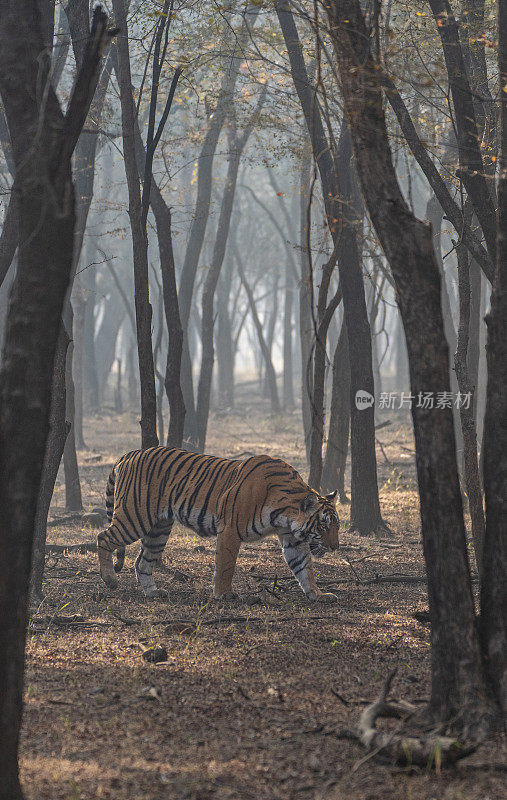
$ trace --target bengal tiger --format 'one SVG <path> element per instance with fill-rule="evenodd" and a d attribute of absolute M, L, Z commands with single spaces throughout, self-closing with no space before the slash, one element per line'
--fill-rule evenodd
<path fill-rule="evenodd" d="M 309 487 L 294 468 L 282 460 L 265 455 L 256 455 L 244 460 L 227 459 L 165 447 L 158 447 L 128 452 L 118 460 L 110 472 L 106 492 L 106 508 L 109 526 L 97 536 L 98 557 L 101 577 L 109 588 L 116 588 L 118 581 L 116 574 L 123 568 L 126 546 L 141 538 L 142 546 L 135 563 L 137 579 L 147 598 L 167 597 L 167 593 L 156 586 L 151 572 L 160 559 L 175 520 L 200 536 L 217 538 L 213 594 L 215 598 L 231 599 L 236 596 L 231 590 L 237 557 L 242 542 L 257 541 L 274 534 L 279 538 L 285 560 L 309 600 L 335 601 L 336 595 L 324 593 L 317 587 L 311 556 L 320 557 L 339 546 L 339 519 L 334 504 L 336 492 L 324 497 Z M 117 550 L 117 560 L 113 567 L 112 553 Z"/>

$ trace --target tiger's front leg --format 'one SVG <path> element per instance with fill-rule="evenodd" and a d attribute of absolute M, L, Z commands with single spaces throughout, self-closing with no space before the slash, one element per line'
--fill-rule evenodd
<path fill-rule="evenodd" d="M 295 542 L 289 537 L 280 537 L 283 554 L 285 560 L 308 599 L 312 601 L 327 602 L 334 602 L 338 599 L 335 594 L 322 592 L 317 586 L 314 571 L 313 562 L 307 542 Z"/>
<path fill-rule="evenodd" d="M 214 585 L 213 594 L 213 598 L 232 599 L 237 596 L 232 591 L 232 582 L 241 541 L 236 533 L 227 528 L 218 534 L 215 557 Z"/>

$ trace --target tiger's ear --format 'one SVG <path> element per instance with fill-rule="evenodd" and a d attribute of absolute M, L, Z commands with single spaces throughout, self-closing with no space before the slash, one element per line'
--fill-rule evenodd
<path fill-rule="evenodd" d="M 306 496 L 301 502 L 301 510 L 306 513 L 317 506 L 317 496 L 313 493 Z"/>
<path fill-rule="evenodd" d="M 330 502 L 334 504 L 335 504 L 335 500 L 337 495 L 337 489 L 329 494 L 325 495 L 325 499 Z"/>

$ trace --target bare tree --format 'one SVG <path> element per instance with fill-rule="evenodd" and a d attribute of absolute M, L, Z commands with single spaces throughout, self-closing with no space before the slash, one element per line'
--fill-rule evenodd
<path fill-rule="evenodd" d="M 265 100 L 267 87 L 265 85 L 260 92 L 257 104 L 240 135 L 237 131 L 237 125 L 233 108 L 229 137 L 229 161 L 210 269 L 204 282 L 202 298 L 201 333 L 202 352 L 196 411 L 197 419 L 197 448 L 200 453 L 204 451 L 209 413 L 212 375 L 214 359 L 214 295 L 225 255 L 234 202 L 239 167 L 242 154 L 255 125 Z"/>
<path fill-rule="evenodd" d="M 487 319 L 488 329 L 487 357 L 488 361 L 488 378 L 484 443 L 484 479 L 486 514 L 486 527 L 483 554 L 483 577 L 481 593 L 481 633 L 489 671 L 496 695 L 505 716 L 507 712 L 507 620 L 504 612 L 507 605 L 507 519 L 506 509 L 507 487 L 507 399 L 505 389 L 507 382 L 507 91 L 507 3 L 502 0 L 498 5 L 498 21 L 499 43 L 498 53 L 500 112 L 500 169 L 498 189 L 497 246 L 497 267 L 491 302 L 491 311 Z"/>
<path fill-rule="evenodd" d="M 430 227 L 415 218 L 406 205 L 394 171 L 385 121 L 377 63 L 370 52 L 370 39 L 358 0 L 337 0 L 326 7 L 363 196 L 371 219 L 392 270 L 398 302 L 406 334 L 412 394 L 416 397 L 427 391 L 449 392 L 448 348 L 445 341 L 440 300 L 440 277 L 434 254 Z M 484 655 L 478 635 L 467 554 L 461 497 L 457 472 L 452 412 L 450 408 L 430 409 L 415 401 L 412 406 L 421 512 L 423 546 L 427 570 L 432 652 L 432 684 L 429 714 L 434 722 L 443 722 L 462 737 L 479 738 L 489 733 L 499 722 L 499 706 L 485 668 Z M 496 645 L 499 630 L 504 632 L 505 619 L 500 624 L 491 616 L 495 602 L 483 608 L 484 624 Z M 490 581 L 489 596 L 496 601 L 502 575 L 505 594 L 505 564 L 504 560 L 496 573 L 484 574 L 484 582 Z M 500 546 L 499 518 L 494 516 L 490 528 L 491 541 Z M 497 676 L 505 656 L 505 647 L 496 667 Z M 460 597 L 459 612 L 456 608 L 456 597 Z M 501 367 L 505 381 L 505 359 Z M 502 325 L 494 313 L 495 324 Z M 496 606 L 496 616 L 502 616 Z"/>
<path fill-rule="evenodd" d="M 61 110 L 49 78 L 50 61 L 44 43 L 38 2 L 27 0 L 20 15 L 18 2 L 3 0 L 0 4 L 0 90 L 9 128 L 14 160 L 20 247 L 17 276 L 9 311 L 2 366 L 0 408 L 0 556 L 2 563 L 9 565 L 0 584 L 0 771 L 0 799 L 17 800 L 22 797 L 18 772 L 17 755 L 22 708 L 24 652 L 28 602 L 28 589 L 34 521 L 48 429 L 53 364 L 62 310 L 71 272 L 75 218 L 75 207 L 71 168 L 71 157 L 88 111 L 98 77 L 102 51 L 107 40 L 107 17 L 99 5 L 95 8 L 92 27 L 84 57 L 65 116 Z"/>
<path fill-rule="evenodd" d="M 132 239 L 134 267 L 135 300 L 139 371 L 141 387 L 141 422 L 142 448 L 158 446 L 156 426 L 156 393 L 151 328 L 152 310 L 149 298 L 148 261 L 148 246 L 145 221 L 142 204 L 134 137 L 136 116 L 133 98 L 126 9 L 125 0 L 113 0 L 113 9 L 117 23 L 122 32 L 117 41 L 118 71 L 122 117 L 123 150 L 129 197 L 129 211 Z"/>
<path fill-rule="evenodd" d="M 250 30 L 259 13 L 259 6 L 252 3 L 247 5 L 239 32 L 230 27 L 227 39 L 233 46 L 232 57 L 223 77 L 215 106 L 208 115 L 207 127 L 198 161 L 197 174 L 197 194 L 193 218 L 190 228 L 188 242 L 182 267 L 178 294 L 181 322 L 184 333 L 184 340 L 181 373 L 181 382 L 186 410 L 185 427 L 185 436 L 191 443 L 196 441 L 197 423 L 188 335 L 188 331 L 195 280 L 209 215 L 212 187 L 213 161 L 221 132 L 227 116 L 237 80 L 244 51 L 250 35 Z"/>
<path fill-rule="evenodd" d="M 362 390 L 374 397 L 370 331 L 366 306 L 360 258 L 356 237 L 354 209 L 350 202 L 352 195 L 352 176 L 350 166 L 350 138 L 345 124 L 341 133 L 340 154 L 336 152 L 326 136 L 318 102 L 310 85 L 296 26 L 287 0 L 277 0 L 275 7 L 288 52 L 294 84 L 300 100 L 321 181 L 327 222 L 334 244 L 334 256 L 338 258 L 340 280 L 349 344 L 351 371 L 351 448 L 352 470 L 351 495 L 351 527 L 364 535 L 387 530 L 380 511 L 377 479 L 374 422 L 374 409 L 371 405 L 363 408 L 356 403 L 356 394 Z M 323 362 L 325 355 L 325 339 L 330 318 L 340 299 L 338 292 L 327 305 L 327 295 L 333 264 L 331 258 L 323 271 L 317 304 L 317 325 L 315 344 L 318 361 L 313 373 L 319 377 L 319 386 L 313 386 L 312 402 L 313 406 L 312 442 L 310 449 L 310 462 L 314 464 L 310 478 L 311 485 L 320 486 L 322 469 L 323 403 Z M 337 163 L 345 173 L 338 176 Z"/>

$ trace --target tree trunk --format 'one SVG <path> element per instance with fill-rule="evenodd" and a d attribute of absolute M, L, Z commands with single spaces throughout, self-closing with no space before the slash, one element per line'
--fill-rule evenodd
<path fill-rule="evenodd" d="M 477 439 L 474 414 L 474 402 L 475 388 L 471 383 L 467 366 L 467 355 L 469 340 L 470 314 L 471 302 L 470 273 L 467 248 L 460 242 L 456 247 L 458 262 L 459 323 L 457 342 L 454 358 L 455 370 L 461 401 L 459 405 L 463 444 L 464 474 L 467 491 L 475 556 L 478 572 L 482 574 L 482 559 L 485 525 L 482 492 L 480 480 L 477 450 Z"/>
<path fill-rule="evenodd" d="M 73 367 L 74 399 L 74 432 L 76 448 L 79 450 L 87 449 L 84 439 L 83 428 L 83 358 L 86 305 L 86 301 L 84 289 L 75 280 L 72 300 L 74 325 L 73 326 L 73 340 L 74 344 L 73 357 Z"/>
<path fill-rule="evenodd" d="M 7 209 L 5 212 L 0 240 L 0 286 L 2 285 L 8 272 L 15 255 L 19 239 L 18 222 L 16 207 L 16 187 L 13 185 Z"/>
<path fill-rule="evenodd" d="M 407 350 L 405 334 L 401 317 L 398 313 L 396 317 L 395 334 L 395 366 L 396 386 L 397 392 L 407 392 L 409 385 Z"/>
<path fill-rule="evenodd" d="M 64 374 L 66 402 L 65 421 L 65 428 L 68 424 L 68 433 L 66 437 L 63 453 L 66 499 L 66 509 L 70 511 L 81 511 L 83 507 L 76 451 L 74 419 L 75 421 L 75 396 L 72 367 L 74 347 L 71 340 L 67 349 L 66 360 Z"/>
<path fill-rule="evenodd" d="M 233 242 L 234 254 L 237 262 L 239 274 L 247 296 L 252 316 L 258 339 L 259 347 L 263 357 L 267 376 L 270 395 L 272 413 L 276 414 L 280 414 L 281 410 L 276 379 L 276 375 L 267 343 L 264 337 L 261 323 L 258 314 L 252 290 L 247 280 L 239 252 L 235 242 Z"/>
<path fill-rule="evenodd" d="M 135 347 L 135 341 L 132 337 L 129 341 L 127 348 L 128 385 L 129 408 L 131 413 L 138 413 L 138 384 L 135 363 L 134 351 Z"/>
<path fill-rule="evenodd" d="M 25 636 L 27 627 L 28 593 L 34 525 L 49 424 L 52 373 L 63 305 L 71 274 L 75 217 L 75 205 L 71 169 L 71 157 L 88 111 L 100 64 L 100 56 L 106 40 L 107 16 L 96 7 L 85 59 L 76 82 L 64 117 L 49 79 L 49 61 L 41 30 L 36 0 L 27 0 L 20 15 L 18 1 L 4 0 L 0 17 L 0 91 L 10 131 L 16 174 L 19 235 L 24 246 L 19 249 L 17 277 L 11 298 L 0 379 L 0 562 L 5 566 L 0 583 L 0 754 L 0 800 L 22 800 L 17 757 L 22 708 Z M 40 116 L 40 86 L 45 86 L 45 114 Z"/>
<path fill-rule="evenodd" d="M 350 418 L 350 371 L 348 337 L 345 322 L 343 322 L 334 355 L 332 390 L 328 439 L 322 477 L 322 489 L 327 493 L 337 490 L 339 494 L 340 502 L 345 503 L 350 502 L 346 494 L 344 481 L 349 438 Z"/>
<path fill-rule="evenodd" d="M 141 397 L 141 416 L 140 423 L 143 448 L 158 446 L 156 426 L 156 393 L 151 332 L 152 309 L 149 299 L 148 261 L 148 245 L 145 226 L 142 217 L 141 196 L 135 147 L 134 134 L 136 119 L 133 99 L 126 11 L 123 0 L 113 0 L 113 7 L 116 21 L 122 32 L 117 41 L 118 73 L 122 119 L 123 148 L 129 199 L 129 211 L 132 239 L 134 267 L 136 326 Z"/>
<path fill-rule="evenodd" d="M 271 307 L 269 311 L 266 303 L 265 312 L 265 321 L 264 328 L 266 331 L 266 342 L 271 360 L 276 324 L 278 317 L 278 287 L 279 277 L 276 272 L 273 276 L 273 287 L 270 293 L 272 298 Z M 269 398 L 270 394 L 267 373 L 264 371 L 264 380 L 262 390 L 263 397 Z"/>
<path fill-rule="evenodd" d="M 467 355 L 467 366 L 470 382 L 474 390 L 473 401 L 474 423 L 477 429 L 478 394 L 479 380 L 480 340 L 481 316 L 481 273 L 479 265 L 472 259 L 470 262 L 470 309 L 469 332 L 469 341 Z"/>
<path fill-rule="evenodd" d="M 416 401 L 421 392 L 450 392 L 448 354 L 442 319 L 439 270 L 435 258 L 430 228 L 412 215 L 406 205 L 395 175 L 386 127 L 377 67 L 369 51 L 369 39 L 358 0 L 334 0 L 327 11 L 333 32 L 333 45 L 338 64 L 345 107 L 353 141 L 354 151 L 364 198 L 373 224 L 391 267 L 407 340 L 411 386 L 415 400 L 412 406 L 424 552 L 426 562 L 431 623 L 432 684 L 429 711 L 434 720 L 447 722 L 453 730 L 465 736 L 480 737 L 497 725 L 499 715 L 484 670 L 481 650 L 476 628 L 474 601 L 472 595 L 460 490 L 457 473 L 452 410 L 447 406 L 430 409 Z M 455 598 L 460 597 L 458 614 Z"/>
<path fill-rule="evenodd" d="M 445 335 L 450 351 L 455 354 L 457 347 L 457 335 L 452 315 L 451 304 L 446 281 L 444 264 L 442 256 L 441 229 L 444 213 L 437 198 L 433 195 L 428 201 L 426 208 L 426 219 L 430 222 L 433 233 L 434 250 L 441 277 L 442 309 Z M 453 416 L 458 462 L 458 467 L 460 474 L 464 475 L 464 448 L 462 426 L 458 409 L 453 404 Z M 456 374 L 451 363 L 449 364 L 451 391 L 456 394 L 459 388 Z M 462 225 L 466 226 L 470 224 L 470 220 L 466 215 Z"/>
<path fill-rule="evenodd" d="M 295 404 L 294 397 L 293 354 L 293 339 L 292 335 L 293 321 L 294 281 L 290 263 L 287 257 L 285 268 L 284 304 L 283 325 L 283 405 L 285 410 L 289 411 L 293 409 Z"/>
<path fill-rule="evenodd" d="M 313 323 L 313 293 L 311 263 L 311 255 L 308 250 L 309 232 L 311 221 L 310 192 L 311 164 L 310 155 L 305 147 L 303 154 L 300 176 L 300 242 L 301 264 L 301 279 L 299 283 L 299 327 L 301 351 L 301 386 L 303 431 L 308 465 L 310 461 L 310 451 L 312 416 L 313 378 L 313 349 L 312 344 L 314 332 Z"/>
<path fill-rule="evenodd" d="M 488 382 L 484 432 L 484 478 L 486 517 L 486 529 L 483 554 L 483 580 L 481 586 L 481 633 L 489 671 L 496 697 L 505 717 L 507 710 L 507 616 L 505 612 L 507 605 L 507 414 L 507 198 L 507 73 L 507 4 L 500 1 L 498 16 L 499 43 L 498 48 L 500 111 L 500 174 L 498 186 L 497 255 L 496 279 L 493 286 L 490 313 L 487 318 L 488 334 L 487 352 L 488 370 Z"/>
<path fill-rule="evenodd" d="M 265 87 L 260 94 L 257 106 L 240 137 L 237 136 L 235 123 L 233 120 L 229 140 L 229 161 L 210 269 L 205 279 L 202 296 L 201 341 L 202 346 L 201 365 L 196 412 L 197 451 L 204 452 L 209 414 L 210 398 L 214 357 L 214 296 L 225 254 L 229 233 L 239 167 L 242 154 L 252 131 L 259 112 L 265 100 L 266 92 Z"/>
<path fill-rule="evenodd" d="M 64 326 L 61 325 L 55 353 L 52 377 L 52 387 L 48 438 L 46 444 L 42 474 L 40 483 L 34 527 L 32 558 L 32 568 L 30 581 L 32 597 L 39 602 L 43 599 L 43 582 L 45 562 L 45 549 L 47 534 L 47 520 L 50 506 L 66 440 L 70 429 L 70 424 L 66 422 L 66 396 L 65 373 L 67 353 L 70 341 Z"/>
<path fill-rule="evenodd" d="M 188 341 L 188 330 L 195 280 L 209 214 L 211 199 L 213 161 L 220 134 L 226 118 L 233 95 L 245 47 L 258 13 L 258 8 L 249 8 L 248 23 L 244 22 L 239 32 L 231 31 L 235 41 L 231 63 L 227 69 L 222 82 L 215 107 L 209 118 L 208 126 L 198 161 L 197 174 L 197 197 L 181 274 L 178 296 L 184 340 L 181 369 L 181 384 L 186 408 L 185 429 L 185 439 L 197 441 L 197 420 L 193 389 L 192 366 Z M 235 56 L 234 52 L 239 52 L 242 57 Z"/>
<path fill-rule="evenodd" d="M 116 361 L 117 371 L 115 392 L 114 393 L 114 407 L 115 413 L 119 414 L 123 413 L 122 384 L 122 361 L 119 357 Z"/>
<path fill-rule="evenodd" d="M 108 381 L 115 358 L 115 352 L 116 344 L 120 330 L 125 318 L 125 309 L 117 292 L 113 291 L 107 301 L 107 312 L 103 314 L 101 322 L 95 337 L 94 352 L 101 355 L 97 363 L 99 398 L 99 403 L 102 404 L 106 391 Z"/>
<path fill-rule="evenodd" d="M 95 349 L 95 317 L 96 295 L 96 274 L 94 268 L 89 268 L 83 274 L 83 280 L 85 299 L 84 326 L 83 331 L 83 372 L 82 377 L 84 393 L 83 394 L 83 407 L 86 407 L 89 414 L 96 414 L 99 408 L 99 382 Z M 87 248 L 88 258 L 90 252 Z"/>
<path fill-rule="evenodd" d="M 350 139 L 346 125 L 341 134 L 339 160 L 340 186 L 332 151 L 327 141 L 319 111 L 308 78 L 295 23 L 287 0 L 277 0 L 275 7 L 288 50 L 294 84 L 300 100 L 321 180 L 327 223 L 337 252 L 341 287 L 343 293 L 344 313 L 348 332 L 351 372 L 351 528 L 365 535 L 387 530 L 380 513 L 376 465 L 374 418 L 374 388 L 372 366 L 371 337 L 365 300 L 360 255 L 356 236 L 357 212 L 345 198 L 353 198 Z M 322 280 L 318 295 L 326 297 L 327 289 Z M 360 404 L 357 399 L 361 397 L 371 398 L 371 404 Z M 321 475 L 317 468 L 313 479 L 315 484 L 320 482 Z M 317 419 L 321 412 L 320 405 L 316 410 Z M 316 407 L 314 387 L 314 408 Z"/>
<path fill-rule="evenodd" d="M 155 219 L 158 243 L 165 316 L 169 339 L 164 383 L 170 410 L 167 446 L 179 448 L 182 446 L 186 411 L 181 382 L 181 369 L 183 349 L 183 331 L 180 314 L 176 281 L 176 273 L 172 237 L 172 213 L 165 201 L 156 182 L 151 180 L 150 203 Z M 145 160 L 145 151 L 138 123 L 136 119 L 134 134 L 138 169 L 140 173 Z"/>
<path fill-rule="evenodd" d="M 217 292 L 218 320 L 216 338 L 216 344 L 218 375 L 218 406 L 223 409 L 232 409 L 234 405 L 234 348 L 231 319 L 229 309 L 229 295 L 232 278 L 232 259 L 228 255 L 225 274 L 219 282 Z"/>
<path fill-rule="evenodd" d="M 442 44 L 454 109 L 454 126 L 456 131 L 460 168 L 459 176 L 462 180 L 480 223 L 491 261 L 495 264 L 496 252 L 495 208 L 487 178 L 480 147 L 481 137 L 478 131 L 474 102 L 475 97 L 471 89 L 462 51 L 457 23 L 448 0 L 428 0 L 430 5 Z"/>

